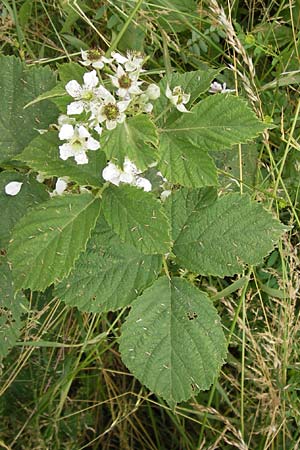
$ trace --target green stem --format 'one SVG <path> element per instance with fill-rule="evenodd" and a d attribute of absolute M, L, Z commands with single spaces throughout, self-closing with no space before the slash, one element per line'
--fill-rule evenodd
<path fill-rule="evenodd" d="M 127 29 L 129 25 L 133 18 L 139 10 L 142 5 L 143 1 L 144 0 L 138 0 L 136 5 L 128 17 L 123 27 L 110 46 L 107 52 L 106 53 L 106 57 L 109 57 L 111 53 L 111 52 L 115 50 L 119 42 L 123 36 Z"/>

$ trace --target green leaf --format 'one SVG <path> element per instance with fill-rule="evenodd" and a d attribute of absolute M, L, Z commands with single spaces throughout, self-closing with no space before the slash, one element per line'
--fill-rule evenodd
<path fill-rule="evenodd" d="M 212 303 L 205 294 L 184 279 L 174 278 L 169 281 L 166 277 L 162 277 L 143 293 L 141 297 L 134 301 L 132 308 L 123 327 L 120 342 L 120 349 L 123 361 L 132 373 L 153 392 L 162 397 L 172 406 L 179 402 L 187 400 L 197 391 L 208 389 L 217 375 L 227 353 L 225 339 L 217 312 Z"/>
<path fill-rule="evenodd" d="M 1 93 L 0 104 L 0 162 L 8 161 L 24 149 L 38 133 L 37 129 L 47 129 L 51 122 L 56 121 L 57 115 L 57 109 L 50 101 L 43 101 L 24 110 L 24 106 L 44 92 L 50 90 L 56 84 L 56 78 L 49 68 L 35 67 L 28 68 L 18 59 L 12 56 L 2 56 L 0 59 L 0 89 Z"/>
<path fill-rule="evenodd" d="M 5 256 L 0 256 L 0 277 L 1 281 L 0 286 L 0 308 L 1 312 L 0 317 L 0 362 L 6 356 L 9 351 L 15 344 L 19 336 L 22 323 L 21 317 L 26 311 L 26 299 L 22 294 L 18 294 L 15 298 L 11 270 Z"/>
<path fill-rule="evenodd" d="M 181 217 L 186 216 L 186 220 L 183 227 L 179 230 L 176 218 L 171 219 L 175 226 L 173 237 L 175 241 L 173 251 L 179 264 L 191 271 L 204 275 L 231 276 L 242 271 L 244 264 L 255 265 L 259 264 L 266 255 L 271 251 L 281 235 L 287 229 L 259 204 L 252 202 L 249 196 L 235 193 L 223 196 L 207 207 L 190 209 L 184 195 L 175 193 L 171 200 L 172 217 L 181 209 Z"/>
<path fill-rule="evenodd" d="M 101 173 L 107 162 L 105 154 L 101 151 L 91 151 L 87 153 L 89 164 L 78 165 L 72 157 L 64 161 L 59 156 L 59 146 L 63 143 L 58 139 L 57 132 L 52 131 L 39 136 L 32 141 L 29 145 L 16 159 L 24 162 L 36 171 L 41 172 L 47 176 L 68 177 L 71 181 L 75 181 L 82 186 L 88 185 L 97 187 L 102 185 Z"/>
<path fill-rule="evenodd" d="M 149 3 L 149 7 L 153 10 L 154 16 L 157 21 L 162 28 L 168 32 L 180 32 L 185 30 L 190 29 L 190 25 L 193 18 L 198 20 L 197 6 L 197 2 L 194 0 L 152 0 Z"/>
<path fill-rule="evenodd" d="M 59 65 L 58 69 L 59 77 L 61 81 L 64 85 L 68 83 L 68 82 L 72 80 L 76 80 L 79 84 L 83 84 L 83 75 L 86 73 L 87 69 L 83 66 L 77 63 L 71 62 Z"/>
<path fill-rule="evenodd" d="M 146 254 L 163 254 L 169 251 L 171 245 L 169 233 L 170 231 L 170 225 L 159 201 L 154 198 L 151 193 L 144 192 L 143 190 L 127 185 L 122 185 L 118 187 L 111 186 L 104 191 L 102 205 L 103 211 L 105 218 L 114 231 L 118 234 L 123 241 L 132 245 L 141 251 Z"/>
<path fill-rule="evenodd" d="M 44 202 L 49 199 L 49 195 L 44 185 L 37 182 L 34 177 L 25 175 L 17 172 L 8 171 L 0 172 L 0 209 L 1 213 L 0 220 L 0 249 L 6 247 L 9 240 L 12 228 L 29 209 L 38 205 L 39 203 Z M 12 181 L 22 182 L 23 184 L 19 193 L 15 196 L 10 196 L 5 193 L 5 186 Z"/>
<path fill-rule="evenodd" d="M 43 290 L 54 282 L 60 281 L 69 274 L 76 260 L 84 249 L 97 220 L 100 208 L 100 200 L 89 194 L 74 194 L 54 197 L 49 201 L 39 206 L 21 219 L 14 229 L 8 255 L 13 267 L 13 276 L 16 290 L 23 288 L 29 288 L 33 290 Z"/>
<path fill-rule="evenodd" d="M 239 143 L 244 143 L 254 138 L 265 129 L 267 125 L 259 121 L 252 110 L 248 107 L 244 100 L 230 95 L 220 94 L 215 94 L 206 98 L 193 107 L 190 113 L 182 114 L 181 118 L 172 123 L 170 127 L 162 129 L 161 132 L 171 134 L 174 140 L 187 140 L 194 145 L 205 151 L 218 151 Z"/>
<path fill-rule="evenodd" d="M 169 197 L 167 199 L 164 206 L 168 216 L 170 218 L 172 229 L 172 238 L 175 243 L 182 230 L 184 230 L 194 214 L 203 208 L 205 208 L 214 203 L 217 199 L 217 190 L 214 188 L 190 189 L 182 188 L 174 193 Z"/>
<path fill-rule="evenodd" d="M 111 160 L 122 166 L 126 155 L 141 170 L 145 170 L 152 163 L 156 161 L 157 156 L 154 148 L 152 147 L 157 145 L 158 139 L 155 125 L 151 121 L 147 115 L 138 115 L 128 119 L 114 129 L 104 133 L 101 140 L 102 142 L 102 148 L 106 155 Z"/>
<path fill-rule="evenodd" d="M 173 139 L 171 134 L 163 134 L 159 147 L 160 159 L 158 167 L 161 172 L 167 179 L 171 183 L 189 187 L 199 187 L 217 185 L 217 172 L 213 161 L 207 152 L 201 150 L 185 140 L 177 140 Z"/>
<path fill-rule="evenodd" d="M 129 305 L 147 286 L 151 285 L 160 272 L 162 263 L 162 256 L 144 255 L 131 245 L 121 242 L 120 238 L 114 233 L 101 216 L 87 246 L 87 251 L 80 256 L 70 276 L 57 286 L 54 294 L 70 306 L 75 306 L 80 310 L 94 313 L 114 310 Z"/>
<path fill-rule="evenodd" d="M 171 89 L 171 90 L 177 86 L 181 86 L 184 92 L 191 95 L 190 100 L 187 105 L 188 109 L 198 98 L 198 97 L 209 89 L 212 82 L 219 72 L 220 71 L 208 68 L 205 70 L 200 69 L 200 70 L 182 73 L 173 73 L 170 75 L 164 77 L 159 83 L 161 94 L 159 98 L 154 103 L 154 115 L 158 116 L 161 112 L 166 111 L 166 113 L 158 120 L 158 124 L 163 127 L 168 126 L 177 119 L 182 116 L 182 113 L 180 112 L 171 104 L 169 99 L 168 99 L 165 94 L 168 83 Z M 171 107 L 171 112 L 169 111 Z"/>

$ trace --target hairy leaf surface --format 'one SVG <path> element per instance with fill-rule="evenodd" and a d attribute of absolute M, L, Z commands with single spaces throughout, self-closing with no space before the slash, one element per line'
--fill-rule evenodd
<path fill-rule="evenodd" d="M 166 177 L 169 182 L 182 185 L 183 186 L 200 188 L 198 187 L 217 185 L 217 173 L 215 165 L 213 161 L 206 151 L 201 150 L 185 140 L 177 140 L 173 139 L 171 134 L 163 134 L 159 147 L 160 159 L 158 166 L 162 174 Z"/>
<path fill-rule="evenodd" d="M 232 194 L 224 195 L 210 205 L 204 208 L 195 207 L 192 211 L 187 207 L 186 195 L 174 193 L 170 200 L 172 216 L 181 209 L 181 217 L 186 216 L 185 224 L 179 229 L 177 218 L 173 218 L 172 222 L 175 226 L 173 238 L 175 241 L 173 249 L 179 264 L 191 271 L 205 275 L 213 275 L 222 277 L 233 275 L 242 271 L 245 264 L 255 265 L 260 263 L 263 257 L 272 251 L 281 234 L 285 231 L 285 227 L 259 204 L 252 202 L 248 195 Z"/>
<path fill-rule="evenodd" d="M 7 247 L 12 229 L 21 217 L 28 212 L 28 210 L 49 199 L 49 196 L 44 185 L 37 182 L 33 176 L 29 176 L 16 172 L 8 171 L 0 172 L 0 209 L 1 213 L 0 218 L 0 249 Z M 15 196 L 10 196 L 5 193 L 5 186 L 12 181 L 22 182 L 23 184 L 19 193 Z"/>
<path fill-rule="evenodd" d="M 184 279 L 162 277 L 143 293 L 141 297 L 134 301 L 132 308 L 122 329 L 120 348 L 123 361 L 133 374 L 144 384 L 157 395 L 162 396 L 172 407 L 176 403 L 186 400 L 195 392 L 209 388 L 223 363 L 226 356 L 226 344 L 225 339 L 217 312 L 212 303 L 205 294 Z"/>
<path fill-rule="evenodd" d="M 128 305 L 148 286 L 156 279 L 161 269 L 162 261 L 161 255 L 144 255 L 130 244 L 123 243 L 101 216 L 88 244 L 86 252 L 81 255 L 69 277 L 61 282 L 56 289 L 55 294 L 70 306 L 75 306 L 80 310 L 94 313 L 114 310 Z"/>
<path fill-rule="evenodd" d="M 100 211 L 100 200 L 89 194 L 76 194 L 53 197 L 50 201 L 40 205 L 20 220 L 13 231 L 12 238 L 9 248 L 9 259 L 13 266 L 13 276 L 16 289 L 27 288 L 34 290 L 43 290 L 52 283 L 60 281 L 69 273 L 82 250 L 84 250 Z"/>
<path fill-rule="evenodd" d="M 52 88 L 56 84 L 56 79 L 54 75 L 48 67 L 34 67 L 28 68 L 18 59 L 12 56 L 2 56 L 0 59 L 0 90 L 1 94 L 0 101 L 0 162 L 8 161 L 23 150 L 38 133 L 37 129 L 47 129 L 50 123 L 57 120 L 57 109 L 50 101 L 42 101 L 29 107 L 24 110 L 24 106 L 44 92 Z"/>
<path fill-rule="evenodd" d="M 203 150 L 210 151 L 218 151 L 239 143 L 245 143 L 249 140 L 254 138 L 265 129 L 267 125 L 259 121 L 255 114 L 247 105 L 245 101 L 232 95 L 220 94 L 216 94 L 206 98 L 193 107 L 189 114 L 184 114 L 167 128 L 163 128 L 160 132 L 171 134 L 173 139 L 186 140 Z"/>
<path fill-rule="evenodd" d="M 104 215 L 107 221 L 112 228 L 120 237 L 122 241 L 132 245 L 141 251 L 146 254 L 163 254 L 169 251 L 171 245 L 170 234 L 170 225 L 161 205 L 151 194 L 129 185 L 122 185 L 118 187 L 112 186 L 104 191 L 102 206 Z"/>

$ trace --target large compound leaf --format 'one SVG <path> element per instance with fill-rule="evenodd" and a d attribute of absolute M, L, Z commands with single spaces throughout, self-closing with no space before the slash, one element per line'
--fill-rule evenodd
<path fill-rule="evenodd" d="M 193 107 L 189 114 L 184 114 L 169 126 L 161 130 L 161 132 L 171 134 L 173 139 L 186 140 L 203 150 L 210 151 L 218 151 L 239 143 L 245 143 L 249 140 L 254 138 L 265 129 L 267 125 L 259 121 L 252 110 L 248 107 L 244 100 L 231 95 L 219 94 L 215 94 L 206 98 Z"/>
<path fill-rule="evenodd" d="M 158 167 L 161 172 L 168 181 L 174 184 L 179 184 L 188 187 L 198 187 L 217 185 L 217 172 L 213 161 L 206 151 L 203 151 L 196 147 L 186 140 L 177 140 L 173 139 L 171 134 L 163 134 L 159 147 L 160 159 Z"/>
<path fill-rule="evenodd" d="M 49 195 L 46 190 L 44 185 L 37 182 L 34 177 L 25 175 L 17 172 L 8 171 L 0 172 L 0 209 L 1 213 L 0 218 L 0 249 L 7 246 L 10 236 L 13 227 L 23 215 L 27 213 L 29 209 L 38 205 L 39 203 L 44 202 L 49 199 Z M 23 184 L 19 193 L 15 196 L 10 196 L 5 193 L 5 186 L 12 181 L 22 182 Z"/>
<path fill-rule="evenodd" d="M 151 121 L 147 115 L 139 115 L 130 118 L 120 124 L 113 130 L 108 131 L 104 133 L 101 140 L 102 144 L 102 149 L 106 152 L 107 158 L 120 165 L 122 165 L 126 155 L 132 161 L 133 161 L 140 170 L 146 170 L 149 165 L 156 161 L 157 156 L 153 147 L 157 145 L 158 139 L 155 125 Z"/>
<path fill-rule="evenodd" d="M 161 256 L 155 255 L 144 255 L 131 245 L 121 242 L 120 238 L 114 233 L 102 216 L 98 222 L 90 240 L 88 243 L 86 252 L 82 253 L 69 277 L 57 286 L 55 293 L 58 297 L 70 306 L 76 306 L 79 310 L 93 313 L 114 310 L 129 305 L 146 287 L 150 285 L 160 273 L 162 262 Z"/>
<path fill-rule="evenodd" d="M 188 110 L 198 97 L 209 89 L 212 81 L 217 75 L 219 71 L 208 68 L 206 70 L 198 69 L 200 70 L 181 73 L 173 73 L 170 75 L 164 77 L 159 83 L 161 94 L 159 98 L 154 103 L 154 112 L 155 116 L 159 116 L 161 112 L 166 112 L 158 120 L 158 125 L 164 127 L 168 126 L 177 119 L 182 116 L 182 113 L 180 112 L 171 104 L 169 99 L 165 96 L 166 90 L 168 84 L 172 91 L 176 86 L 180 86 L 185 93 L 190 94 L 190 99 L 187 105 Z"/>
<path fill-rule="evenodd" d="M 187 216 L 181 230 L 178 226 L 176 217 L 172 218 L 172 222 L 176 224 L 173 237 L 175 241 L 173 251 L 179 264 L 191 271 L 205 275 L 228 276 L 242 272 L 244 264 L 256 265 L 260 263 L 264 257 L 271 251 L 286 228 L 258 203 L 253 203 L 248 195 L 241 195 L 236 193 L 223 196 L 205 208 L 195 208 L 191 210 L 187 208 L 186 193 L 175 193 L 170 200 L 173 204 L 170 209 L 173 215 L 181 209 L 180 217 Z"/>
<path fill-rule="evenodd" d="M 63 142 L 58 140 L 57 132 L 49 132 L 34 139 L 29 145 L 16 159 L 23 161 L 36 171 L 41 172 L 46 176 L 68 177 L 72 181 L 74 181 L 83 186 L 89 185 L 98 187 L 102 185 L 101 173 L 107 162 L 105 154 L 99 150 L 87 152 L 89 163 L 87 164 L 78 165 L 73 158 L 69 158 L 64 162 L 59 156 L 59 146 Z"/>
<path fill-rule="evenodd" d="M 48 101 L 43 101 L 29 107 L 24 110 L 24 106 L 44 92 L 50 90 L 55 84 L 57 80 L 49 68 L 35 67 L 28 68 L 18 59 L 12 56 L 2 56 L 0 59 L 0 90 L 1 94 L 0 101 L 0 162 L 7 161 L 11 159 L 25 148 L 34 137 L 38 135 L 38 129 L 47 129 L 50 123 L 56 121 L 57 115 L 57 110 L 55 106 Z"/>
<path fill-rule="evenodd" d="M 105 218 L 114 231 L 119 235 L 122 241 L 132 245 L 141 251 L 146 254 L 163 254 L 169 251 L 171 245 L 170 234 L 170 225 L 159 201 L 154 198 L 151 193 L 144 192 L 143 190 L 127 185 L 122 185 L 118 187 L 112 186 L 104 191 L 102 205 Z"/>
<path fill-rule="evenodd" d="M 39 206 L 20 220 L 13 231 L 12 238 L 9 248 L 9 259 L 13 266 L 13 274 L 16 290 L 23 288 L 29 288 L 33 290 L 43 290 L 52 283 L 60 281 L 69 273 L 82 250 L 84 250 L 87 242 L 94 227 L 100 210 L 100 200 L 89 194 L 74 194 L 54 197 L 49 201 Z"/>
<path fill-rule="evenodd" d="M 163 397 L 172 407 L 176 403 L 189 399 L 192 394 L 200 390 L 204 390 L 209 388 L 223 363 L 226 356 L 226 344 L 225 339 L 217 312 L 212 303 L 205 294 L 184 279 L 174 278 L 169 281 L 166 277 L 162 277 L 143 293 L 141 297 L 134 301 L 132 308 L 122 330 L 120 349 L 123 361 L 130 370 L 140 381 L 156 394 Z"/>
<path fill-rule="evenodd" d="M 0 255 L 0 314 L 0 362 L 7 354 L 16 342 L 19 336 L 22 324 L 21 317 L 26 311 L 26 299 L 22 294 L 18 294 L 15 298 L 11 270 L 9 265 L 7 262 L 6 257 Z"/>

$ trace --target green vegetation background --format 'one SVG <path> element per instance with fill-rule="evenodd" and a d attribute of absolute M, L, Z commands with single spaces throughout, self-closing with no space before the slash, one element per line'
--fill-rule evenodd
<path fill-rule="evenodd" d="M 199 394 L 188 403 L 179 405 L 174 411 L 140 385 L 126 369 L 120 359 L 117 342 L 122 317 L 116 313 L 97 315 L 80 313 L 75 309 L 71 310 L 52 297 L 50 288 L 45 294 L 30 296 L 31 310 L 19 343 L 5 360 L 2 369 L 0 391 L 0 449 L 122 449 L 181 449 L 185 450 L 216 449 L 265 449 L 282 450 L 297 449 L 300 444 L 300 389 L 299 252 L 299 212 L 300 160 L 299 152 L 300 14 L 300 0 L 263 1 L 125 0 L 86 1 L 82 0 L 2 0 L 0 7 L 0 45 L 2 54 L 19 56 L 29 64 L 50 65 L 54 70 L 59 63 L 80 59 L 80 49 L 94 48 L 142 51 L 149 56 L 148 65 L 155 81 L 166 67 L 179 71 L 187 71 L 208 66 L 223 70 L 218 81 L 226 83 L 249 101 L 259 117 L 269 118 L 276 126 L 255 144 L 222 153 L 218 162 L 220 181 L 223 190 L 244 190 L 273 210 L 283 222 L 291 226 L 289 233 L 262 265 L 252 272 L 249 283 L 238 277 L 223 280 L 201 277 L 195 278 L 194 282 L 211 293 L 222 292 L 214 298 L 230 343 L 228 361 L 211 390 Z M 231 325 L 236 319 L 236 326 L 230 334 Z"/>

